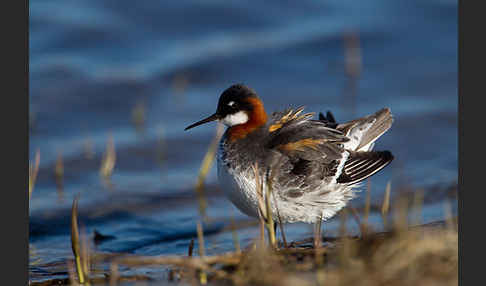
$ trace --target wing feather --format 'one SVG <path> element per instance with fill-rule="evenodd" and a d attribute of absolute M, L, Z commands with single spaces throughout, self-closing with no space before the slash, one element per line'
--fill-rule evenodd
<path fill-rule="evenodd" d="M 342 183 L 350 185 L 358 183 L 369 177 L 382 169 L 390 163 L 394 158 L 390 151 L 375 151 L 373 152 L 351 152 L 349 157 L 347 161 L 345 162 L 343 170 L 341 174 L 337 180 L 338 183 Z"/>
<path fill-rule="evenodd" d="M 310 119 L 313 114 L 309 113 L 301 114 L 304 108 L 300 107 L 296 111 L 290 110 L 279 113 L 273 114 L 269 129 L 270 138 L 266 145 L 267 148 L 273 149 L 292 157 L 300 158 L 311 161 L 317 161 L 324 160 L 326 164 L 333 160 L 341 159 L 343 151 L 342 144 L 350 140 L 340 131 L 336 129 L 328 127 L 325 122 Z"/>
<path fill-rule="evenodd" d="M 302 187 L 309 191 L 316 190 L 323 180 L 350 185 L 358 183 L 376 173 L 390 163 L 394 158 L 389 151 L 376 152 L 358 151 L 346 148 L 352 140 L 347 135 L 357 128 L 361 128 L 361 124 L 367 123 L 372 126 L 377 120 L 371 116 L 343 124 L 337 124 L 332 114 L 328 113 L 325 118 L 321 113 L 320 120 L 311 120 L 312 113 L 303 113 L 303 107 L 296 110 L 286 110 L 282 112 L 273 114 L 268 126 L 269 138 L 265 146 L 271 150 L 276 152 L 285 158 L 278 180 L 281 185 L 290 190 L 297 189 L 304 191 Z M 380 111 L 378 118 L 386 118 L 376 131 L 365 137 L 371 137 L 365 142 L 372 143 L 377 138 L 371 138 L 389 129 L 388 110 Z"/>

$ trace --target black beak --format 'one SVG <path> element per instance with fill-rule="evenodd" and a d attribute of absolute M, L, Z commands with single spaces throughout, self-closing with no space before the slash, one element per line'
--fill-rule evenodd
<path fill-rule="evenodd" d="M 203 124 L 209 122 L 217 120 L 221 119 L 220 118 L 220 116 L 216 113 L 206 118 L 191 125 L 185 128 L 184 130 L 187 130 L 192 128 Z"/>

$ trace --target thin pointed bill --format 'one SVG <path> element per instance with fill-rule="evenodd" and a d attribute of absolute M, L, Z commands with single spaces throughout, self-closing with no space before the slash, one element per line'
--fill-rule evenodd
<path fill-rule="evenodd" d="M 203 124 L 206 123 L 217 120 L 221 119 L 220 118 L 220 116 L 216 113 L 206 118 L 191 125 L 185 128 L 184 130 L 187 130 L 192 128 Z"/>

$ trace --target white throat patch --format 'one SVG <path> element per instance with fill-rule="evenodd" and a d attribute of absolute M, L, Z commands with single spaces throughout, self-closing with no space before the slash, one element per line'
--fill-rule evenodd
<path fill-rule="evenodd" d="M 226 124 L 225 125 L 230 127 L 248 122 L 249 118 L 246 112 L 242 111 L 240 111 L 234 114 L 230 114 L 226 116 L 222 119 L 222 123 Z"/>

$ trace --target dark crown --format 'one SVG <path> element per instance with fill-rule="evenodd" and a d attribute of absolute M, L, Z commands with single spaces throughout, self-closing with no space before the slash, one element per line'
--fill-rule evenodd
<path fill-rule="evenodd" d="M 250 88 L 242 84 L 234 84 L 225 90 L 221 95 L 219 99 L 217 113 L 223 116 L 228 114 L 232 114 L 242 110 L 252 111 L 253 105 L 246 99 L 251 98 L 258 98 L 257 93 Z M 233 102 L 231 106 L 228 103 Z"/>

